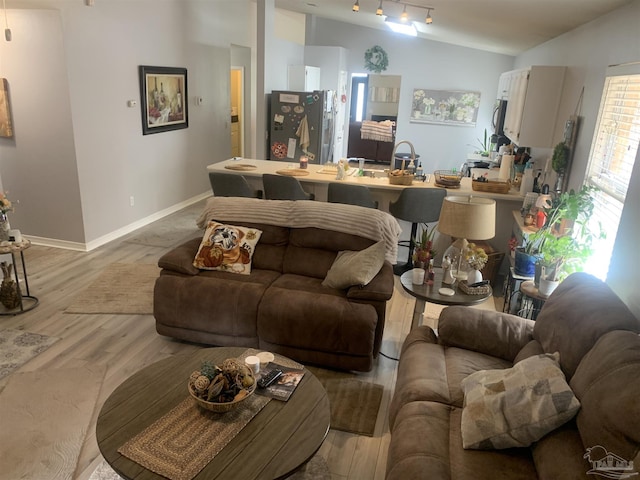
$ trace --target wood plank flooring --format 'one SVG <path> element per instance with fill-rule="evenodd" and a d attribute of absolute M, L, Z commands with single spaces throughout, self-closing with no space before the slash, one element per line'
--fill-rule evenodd
<path fill-rule="evenodd" d="M 31 294 L 39 298 L 40 304 L 34 310 L 18 316 L 0 318 L 3 327 L 24 330 L 57 337 L 61 339 L 49 349 L 22 367 L 20 371 L 30 371 L 69 368 L 87 365 L 105 365 L 107 370 L 98 405 L 79 459 L 75 479 L 86 480 L 101 460 L 95 437 L 95 415 L 110 393 L 128 377 L 143 367 L 168 356 L 197 349 L 202 347 L 159 336 L 156 332 L 154 318 L 150 315 L 65 314 L 64 310 L 81 290 L 97 277 L 102 270 L 111 263 L 156 263 L 160 256 L 178 244 L 164 247 L 148 246 L 126 241 L 140 233 L 162 235 L 170 224 L 181 216 L 189 215 L 195 219 L 202 209 L 203 201 L 90 252 L 79 252 L 47 247 L 33 246 L 25 252 Z M 348 480 L 384 479 L 389 439 L 387 413 L 396 378 L 396 362 L 380 355 L 372 372 L 360 374 L 362 380 L 378 383 L 385 388 L 373 438 L 331 430 L 319 453 L 327 460 L 333 479 Z M 410 328 L 414 304 L 413 298 L 404 292 L 396 276 L 396 288 L 392 299 L 387 305 L 387 319 L 382 347 L 382 352 L 391 357 L 397 357 L 404 339 Z M 0 382 L 0 391 L 4 388 L 7 378 Z"/>

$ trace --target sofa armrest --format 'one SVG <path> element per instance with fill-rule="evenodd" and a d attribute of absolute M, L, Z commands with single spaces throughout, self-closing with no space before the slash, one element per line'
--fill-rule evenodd
<path fill-rule="evenodd" d="M 438 321 L 438 329 L 439 343 L 444 345 L 462 348 L 504 359 L 512 362 L 518 353 L 533 337 L 533 331 L 534 321 L 510 314 L 467 307 L 454 306 L 443 309 Z"/>
<path fill-rule="evenodd" d="M 364 286 L 353 286 L 348 289 L 347 294 L 347 298 L 351 300 L 386 301 L 392 297 L 394 285 L 393 268 L 389 262 L 386 260 L 381 269 L 371 282 Z"/>
<path fill-rule="evenodd" d="M 200 273 L 199 269 L 193 266 L 193 261 L 201 242 L 201 238 L 195 238 L 186 242 L 162 256 L 158 261 L 158 265 L 160 268 L 188 275 L 196 275 Z"/>

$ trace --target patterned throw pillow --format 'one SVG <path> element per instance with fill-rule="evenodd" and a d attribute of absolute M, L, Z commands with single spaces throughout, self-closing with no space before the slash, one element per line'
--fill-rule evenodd
<path fill-rule="evenodd" d="M 251 271 L 251 261 L 255 248 L 263 231 L 252 228 L 222 224 L 211 220 L 207 226 L 193 264 L 197 268 L 205 270 L 217 270 L 248 275 Z"/>
<path fill-rule="evenodd" d="M 477 371 L 462 380 L 462 386 L 465 396 L 461 424 L 463 447 L 467 449 L 501 449 L 515 447 L 526 447 L 573 418 L 581 406 L 571 390 L 559 365 L 559 353 L 550 354 L 542 354 L 522 360 L 509 369 Z"/>

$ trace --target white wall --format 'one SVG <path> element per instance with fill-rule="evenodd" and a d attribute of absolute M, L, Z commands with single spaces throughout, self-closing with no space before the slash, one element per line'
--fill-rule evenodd
<path fill-rule="evenodd" d="M 635 1 L 613 12 L 575 30 L 528 51 L 516 58 L 516 67 L 524 67 L 530 65 L 566 65 L 568 69 L 563 94 L 563 101 L 559 118 L 566 118 L 575 111 L 583 87 L 585 92 L 579 110 L 581 122 L 574 159 L 570 174 L 569 187 L 578 189 L 582 184 L 584 179 L 607 68 L 610 65 L 640 61 L 640 0 Z M 640 270 L 633 265 L 637 256 L 637 240 L 640 236 L 640 161 L 637 157 L 617 237 L 607 282 L 640 319 L 640 298 L 637 293 L 637 287 L 640 283 Z"/>
<path fill-rule="evenodd" d="M 9 11 L 13 42 L 0 42 L 0 75 L 10 80 L 16 139 L 0 142 L 0 174 L 3 184 L 21 203 L 12 216 L 12 224 L 28 235 L 79 248 L 99 244 L 137 222 L 210 192 L 205 165 L 229 157 L 229 75 L 231 43 L 255 48 L 255 4 L 249 0 L 221 0 L 214 3 L 201 0 L 152 0 L 96 2 L 96 7 L 86 7 L 81 1 L 49 0 L 25 0 L 24 5 L 35 9 Z M 140 101 L 138 65 L 176 66 L 188 68 L 189 129 L 142 136 L 140 107 L 127 108 L 128 99 Z M 196 94 L 206 101 L 198 108 L 192 103 Z M 128 205 L 132 195 L 136 205 Z"/>
<path fill-rule="evenodd" d="M 495 54 L 397 34 L 314 17 L 307 22 L 307 45 L 341 46 L 348 50 L 347 61 L 349 76 L 353 73 L 369 73 L 364 68 L 364 52 L 375 45 L 380 45 L 388 54 L 389 68 L 381 74 L 402 76 L 398 117 L 397 140 L 411 140 L 420 156 L 426 173 L 441 169 L 458 168 L 476 148 L 477 139 L 482 138 L 484 129 L 491 131 L 491 118 L 496 97 L 498 81 L 500 74 L 513 68 L 514 57 Z M 476 127 L 460 127 L 413 123 L 409 122 L 413 90 L 418 88 L 441 90 L 468 90 L 481 92 L 481 103 Z"/>

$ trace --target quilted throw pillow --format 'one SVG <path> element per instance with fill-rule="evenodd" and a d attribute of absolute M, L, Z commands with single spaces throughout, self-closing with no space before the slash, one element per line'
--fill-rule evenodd
<path fill-rule="evenodd" d="M 461 383 L 465 395 L 461 424 L 463 447 L 467 449 L 502 449 L 514 447 L 526 447 L 573 418 L 580 407 L 580 403 L 571 390 L 559 365 L 559 353 L 550 354 L 542 354 L 522 360 L 509 369 L 478 371 L 465 378 Z"/>
<path fill-rule="evenodd" d="M 248 275 L 251 271 L 251 261 L 255 248 L 263 231 L 252 228 L 222 224 L 211 220 L 207 226 L 193 264 L 197 268 L 205 270 L 217 270 Z"/>

